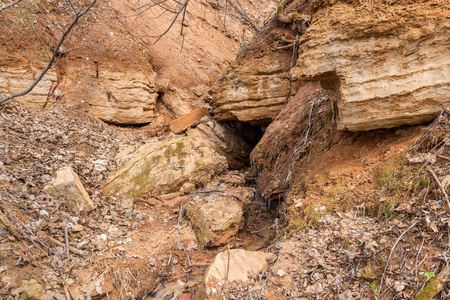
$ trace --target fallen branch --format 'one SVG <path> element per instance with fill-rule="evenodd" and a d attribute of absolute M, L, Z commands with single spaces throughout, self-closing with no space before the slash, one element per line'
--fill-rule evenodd
<path fill-rule="evenodd" d="M 69 257 L 69 246 L 70 248 L 69 244 L 68 233 L 67 224 L 68 223 L 64 222 L 64 228 L 65 242 L 66 258 L 69 262 L 70 255 Z"/>
<path fill-rule="evenodd" d="M 70 246 L 68 246 L 69 251 L 80 256 L 85 257 L 86 255 L 86 253 L 85 252 L 78 249 L 74 247 Z M 66 245 L 66 244 L 59 241 L 49 236 L 48 238 L 52 243 L 56 244 L 56 245 L 64 248 Z"/>

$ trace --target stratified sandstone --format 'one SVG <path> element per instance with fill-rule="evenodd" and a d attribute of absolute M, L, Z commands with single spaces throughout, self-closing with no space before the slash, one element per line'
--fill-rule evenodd
<path fill-rule="evenodd" d="M 133 150 L 126 149 L 126 154 L 118 157 L 119 161 L 127 162 L 107 180 L 103 190 L 104 195 L 116 195 L 137 196 L 149 192 L 156 194 L 164 194 L 178 191 L 187 181 L 198 186 L 204 184 L 214 176 L 223 172 L 228 168 L 226 158 L 216 153 L 207 140 L 201 139 L 195 139 L 187 137 L 176 138 L 176 139 L 161 141 L 155 139 L 139 148 L 135 152 L 129 153 Z"/>
<path fill-rule="evenodd" d="M 40 73 L 44 67 L 39 64 L 35 66 L 31 69 L 29 64 L 24 61 L 21 61 L 7 55 L 0 55 L 0 97 L 1 93 L 8 95 L 26 90 L 28 87 Z M 57 80 L 55 69 L 50 69 L 42 79 L 31 92 L 24 96 L 16 98 L 18 102 L 34 109 L 40 109 L 46 106 L 47 102 L 54 101 L 51 97 L 52 90 L 55 85 Z"/>
<path fill-rule="evenodd" d="M 217 120 L 224 121 L 235 121 L 248 122 L 253 125 L 266 125 L 274 119 L 283 107 L 289 94 L 289 72 L 291 63 L 292 49 L 272 51 L 271 47 L 275 47 L 278 45 L 272 43 L 274 38 L 279 40 L 284 33 L 281 29 L 276 28 L 274 29 L 269 29 L 266 37 L 258 37 L 261 40 L 251 46 L 252 48 L 236 60 L 228 70 L 224 77 L 219 80 L 209 91 L 211 98 L 210 104 L 214 107 L 213 112 Z M 291 86 L 291 97 L 298 88 L 298 83 L 294 80 Z M 270 46 L 265 44 L 270 42 Z"/>
<path fill-rule="evenodd" d="M 294 74 L 298 79 L 319 81 L 326 88 L 336 104 L 338 128 L 354 131 L 367 130 L 428 122 L 438 115 L 445 103 L 450 103 L 450 10 L 443 8 L 448 6 L 448 1 L 435 0 L 431 1 L 396 1 L 390 5 L 383 1 L 334 1 L 334 5 L 328 6 L 326 1 L 313 1 L 317 4 L 321 2 L 326 4 L 314 15 L 312 24 L 301 40 L 298 59 Z"/>
<path fill-rule="evenodd" d="M 155 85 L 156 77 L 156 73 L 151 71 L 147 74 L 130 70 L 121 72 L 104 70 L 98 73 L 98 76 L 91 76 L 87 89 L 88 96 L 87 101 L 90 106 L 89 112 L 94 116 L 106 122 L 118 124 L 139 124 L 151 122 L 154 116 L 154 111 L 158 94 Z"/>

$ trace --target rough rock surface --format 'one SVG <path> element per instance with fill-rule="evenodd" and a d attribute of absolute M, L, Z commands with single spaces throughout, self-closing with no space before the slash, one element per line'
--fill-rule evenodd
<path fill-rule="evenodd" d="M 36 72 L 40 72 L 42 70 L 37 66 L 30 70 L 30 65 L 6 55 L 0 55 L 0 96 L 3 94 L 8 95 L 26 90 L 36 76 Z M 30 93 L 22 97 L 16 98 L 18 102 L 34 109 L 39 109 L 45 107 L 47 103 L 53 101 L 51 94 L 57 80 L 55 69 L 50 69 L 43 78 Z"/>
<path fill-rule="evenodd" d="M 233 249 L 218 253 L 213 262 L 208 269 L 205 275 L 204 281 L 196 299 L 201 299 L 202 296 L 208 299 L 219 299 L 221 287 L 227 275 L 227 283 L 239 282 L 243 284 L 247 283 L 251 277 L 258 275 L 263 270 L 276 260 L 277 256 L 272 253 L 246 251 L 242 249 Z"/>
<path fill-rule="evenodd" d="M 163 194 L 177 191 L 187 182 L 193 183 L 197 185 L 203 185 L 214 176 L 223 172 L 228 168 L 226 158 L 216 153 L 207 140 L 201 139 L 195 139 L 188 137 L 181 137 L 170 140 L 160 141 L 156 139 L 149 142 L 139 148 L 134 152 L 130 153 L 130 149 L 125 150 L 128 154 L 120 159 L 127 162 L 109 178 L 104 186 L 103 191 L 104 195 L 118 195 L 137 196 L 147 192 L 151 192 L 157 194 Z"/>
<path fill-rule="evenodd" d="M 200 244 L 204 246 L 217 246 L 228 243 L 231 238 L 235 236 L 244 224 L 244 212 L 247 207 L 254 199 L 254 189 L 242 186 L 245 182 L 245 178 L 238 174 L 231 173 L 219 177 L 211 181 L 202 191 L 194 194 L 191 201 L 187 207 L 187 215 L 191 221 Z"/>
<path fill-rule="evenodd" d="M 304 83 L 294 98 L 289 101 L 275 120 L 269 125 L 260 141 L 253 150 L 250 157 L 251 164 L 257 172 L 256 177 L 257 188 L 263 198 L 267 199 L 278 196 L 288 190 L 294 178 L 298 176 L 297 172 L 302 169 L 296 166 L 296 162 L 307 152 L 311 139 L 324 122 L 320 118 L 327 117 L 331 119 L 331 108 L 329 104 L 329 98 L 321 88 L 319 83 Z M 325 112 L 325 116 L 319 116 Z"/>
<path fill-rule="evenodd" d="M 276 47 L 273 43 L 274 39 L 278 39 L 286 32 L 279 28 L 270 28 L 264 37 L 259 37 L 257 42 L 252 44 L 250 48 L 233 63 L 228 69 L 226 74 L 209 91 L 211 99 L 210 104 L 214 107 L 213 112 L 217 120 L 224 121 L 235 121 L 248 122 L 253 125 L 266 125 L 275 118 L 283 106 L 289 93 L 289 71 L 291 62 L 292 50 L 286 50 L 272 51 L 266 44 L 270 45 L 269 47 Z M 296 92 L 299 83 L 294 80 L 292 83 L 292 91 Z"/>
<path fill-rule="evenodd" d="M 203 117 L 208 116 L 209 116 L 209 111 L 207 108 L 203 107 L 194 110 L 186 114 L 179 118 L 174 120 L 170 123 L 170 128 L 173 132 L 177 134 L 182 132 L 186 130 L 186 129 L 190 127 L 198 124 Z"/>
<path fill-rule="evenodd" d="M 90 106 L 89 111 L 92 115 L 106 122 L 118 124 L 137 124 L 148 123 L 152 121 L 154 115 L 154 111 L 158 95 L 155 83 L 156 79 L 156 73 L 154 72 L 147 74 L 130 70 L 125 72 L 109 71 L 105 70 L 92 75 L 86 88 L 88 96 L 87 101 Z"/>
<path fill-rule="evenodd" d="M 230 168 L 237 169 L 245 167 L 249 162 L 249 156 L 252 149 L 251 141 L 246 141 L 243 135 L 250 132 L 244 124 L 220 123 L 210 118 L 204 118 L 201 123 L 195 128 L 191 129 L 186 132 L 187 136 L 204 138 L 209 140 L 213 148 L 220 154 L 226 157 Z"/>
<path fill-rule="evenodd" d="M 28 281 L 24 280 L 22 285 L 20 288 L 20 293 L 18 299 L 21 300 L 47 300 L 47 297 L 42 286 L 36 280 L 32 279 Z"/>
<path fill-rule="evenodd" d="M 65 204 L 67 207 L 72 209 L 76 207 L 80 207 L 84 211 L 88 212 L 94 209 L 94 205 L 87 192 L 83 186 L 78 176 L 71 167 L 66 167 L 57 171 L 56 176 L 49 184 L 44 187 L 44 192 L 54 195 L 58 197 L 62 197 L 66 199 Z"/>
<path fill-rule="evenodd" d="M 301 40 L 298 59 L 294 74 L 298 79 L 320 81 L 329 92 L 337 106 L 338 128 L 355 131 L 394 127 L 409 124 L 417 124 L 430 121 L 440 113 L 444 104 L 450 102 L 449 94 L 450 90 L 450 11 L 442 8 L 448 5 L 448 1 L 434 0 L 432 1 L 396 1 L 392 4 L 381 1 L 336 1 L 329 7 L 325 1 L 314 1 L 325 3 L 323 8 L 318 10 L 314 16 L 311 26 Z"/>

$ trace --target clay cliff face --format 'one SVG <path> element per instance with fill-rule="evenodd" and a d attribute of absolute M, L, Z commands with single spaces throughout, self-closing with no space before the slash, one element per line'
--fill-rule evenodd
<path fill-rule="evenodd" d="M 355 131 L 394 127 L 409 124 L 417 124 L 430 121 L 442 110 L 442 105 L 450 102 L 450 13 L 448 9 L 448 1 L 396 1 L 392 6 L 383 1 L 374 1 L 358 4 L 354 1 L 339 1 L 335 4 L 321 9 L 314 15 L 312 25 L 302 37 L 297 64 L 293 74 L 300 79 L 318 81 L 327 89 L 337 107 L 336 113 L 338 128 Z"/>
<path fill-rule="evenodd" d="M 155 44 L 156 38 L 152 37 L 164 32 L 175 16 L 157 6 L 148 9 L 138 1 L 112 1 L 108 3 L 97 3 L 76 26 L 71 38 L 71 45 L 64 54 L 64 59 L 56 64 L 59 85 L 57 89 L 58 95 L 72 102 L 84 103 L 91 114 L 109 123 L 122 124 L 139 124 L 151 122 L 158 113 L 156 109 L 157 97 L 167 110 L 177 117 L 205 104 L 203 99 L 207 90 L 235 58 L 239 48 L 250 40 L 255 32 L 253 27 L 232 9 L 219 8 L 216 2 L 190 2 L 182 25 L 180 17 L 171 29 Z M 36 46 L 55 45 L 60 33 L 52 31 L 66 26 L 66 13 L 71 14 L 69 5 L 60 7 L 46 6 L 41 9 L 45 13 L 37 13 L 22 3 L 1 13 L 5 18 L 0 19 L 0 41 L 6 52 L 29 57 L 32 63 L 36 60 Z M 17 64 L 0 63 L 9 69 L 0 69 L 0 90 L 7 94 L 19 90 L 27 85 L 28 81 L 17 84 L 8 78 L 19 77 L 23 80 L 33 77 L 26 63 L 16 71 Z M 249 18 L 262 28 L 264 19 L 273 9 L 276 3 L 266 0 L 242 1 L 242 6 Z M 57 81 L 53 70 L 29 97 L 16 100 L 34 107 L 42 107 L 52 83 Z M 17 25 L 11 22 L 19 20 L 24 12 L 37 19 L 39 28 L 35 29 L 44 33 L 38 37 L 27 23 Z M 165 5 L 176 9 L 176 1 L 168 1 Z M 23 41 L 23 36 L 31 36 L 28 41 Z M 52 26 L 45 26 L 50 18 Z M 50 40 L 40 41 L 41 36 Z"/>

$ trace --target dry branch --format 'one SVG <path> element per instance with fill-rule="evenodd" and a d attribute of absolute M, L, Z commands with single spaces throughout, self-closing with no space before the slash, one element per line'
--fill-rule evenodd
<path fill-rule="evenodd" d="M 80 256 L 85 257 L 86 255 L 86 253 L 74 247 L 70 246 L 69 245 L 68 250 L 71 252 Z M 64 248 L 66 245 L 66 244 L 59 241 L 49 236 L 48 238 L 52 243 L 56 244 L 56 245 Z"/>

